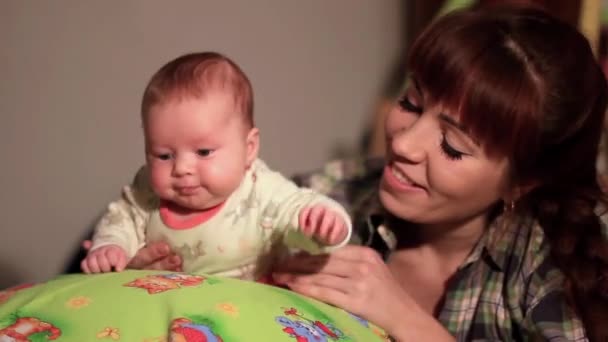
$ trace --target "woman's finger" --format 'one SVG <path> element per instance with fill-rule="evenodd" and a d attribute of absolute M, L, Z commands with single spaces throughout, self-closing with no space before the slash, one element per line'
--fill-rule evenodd
<path fill-rule="evenodd" d="M 332 254 L 327 255 L 302 255 L 289 257 L 289 258 L 278 265 L 275 269 L 278 273 L 307 274 L 314 273 L 325 273 L 341 277 L 345 277 L 351 274 L 354 267 L 358 267 L 352 261 L 334 257 Z"/>
<path fill-rule="evenodd" d="M 129 263 L 128 266 L 129 268 L 140 269 L 149 269 L 153 264 L 157 264 L 160 260 L 167 257 L 171 253 L 169 246 L 164 242 L 157 242 L 148 245 L 145 247 L 139 250 Z"/>
<path fill-rule="evenodd" d="M 272 279 L 279 283 L 285 284 L 289 286 L 293 285 L 304 286 L 312 286 L 332 288 L 333 289 L 348 294 L 353 294 L 353 280 L 348 277 L 344 277 L 326 273 L 306 274 L 280 273 L 274 273 Z"/>
<path fill-rule="evenodd" d="M 156 270 L 174 271 L 178 272 L 182 272 L 181 262 L 181 258 L 176 255 L 170 255 L 159 260 L 153 263 L 146 266 L 145 269 Z"/>
<path fill-rule="evenodd" d="M 291 290 L 306 296 L 314 298 L 321 301 L 338 307 L 348 311 L 352 310 L 350 303 L 348 294 L 334 288 L 330 287 L 321 286 L 313 283 L 309 284 L 295 283 L 288 285 Z"/>
<path fill-rule="evenodd" d="M 358 264 L 369 263 L 385 264 L 379 254 L 372 249 L 367 247 L 352 245 L 347 245 L 345 246 L 334 250 L 329 254 L 314 255 L 306 254 L 297 254 L 289 257 L 280 264 L 279 269 L 287 268 L 288 269 L 301 270 L 301 272 L 308 272 L 317 270 L 329 263 L 334 264 L 335 262 L 335 267 L 341 267 L 342 263 L 337 260 Z M 330 267 L 334 267 L 334 265 L 330 265 Z"/>
<path fill-rule="evenodd" d="M 368 247 L 361 246 L 355 245 L 346 245 L 346 246 L 336 249 L 331 252 L 332 257 L 340 259 L 348 260 L 354 262 L 363 262 L 384 263 L 380 255 L 374 250 Z"/>

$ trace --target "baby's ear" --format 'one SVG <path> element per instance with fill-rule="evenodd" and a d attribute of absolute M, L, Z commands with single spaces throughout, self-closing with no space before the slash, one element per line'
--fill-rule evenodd
<path fill-rule="evenodd" d="M 257 158 L 259 150 L 259 129 L 253 126 L 248 133 L 246 139 L 246 165 L 248 169 Z"/>

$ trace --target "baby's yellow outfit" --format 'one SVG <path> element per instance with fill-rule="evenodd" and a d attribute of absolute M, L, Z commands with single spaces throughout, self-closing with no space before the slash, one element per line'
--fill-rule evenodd
<path fill-rule="evenodd" d="M 144 166 L 138 171 L 132 184 L 124 187 L 121 199 L 111 203 L 107 211 L 97 225 L 94 237 L 92 250 L 105 245 L 114 244 L 122 247 L 131 259 L 147 242 L 166 241 L 176 253 L 182 257 L 184 272 L 220 275 L 252 280 L 266 274 L 272 262 L 289 248 L 300 249 L 316 253 L 343 246 L 349 241 L 352 230 L 352 226 L 349 216 L 341 205 L 331 199 L 309 189 L 299 188 L 292 182 L 277 172 L 270 170 L 262 160 L 258 159 L 252 165 L 239 186 L 214 216 L 200 224 L 188 229 L 174 229 L 166 225 L 161 218 L 159 211 L 160 200 L 153 192 L 149 182 L 148 169 Z M 347 237 L 337 246 L 323 246 L 299 233 L 298 215 L 301 209 L 316 204 L 324 205 L 340 213 L 344 218 L 348 231 Z"/>

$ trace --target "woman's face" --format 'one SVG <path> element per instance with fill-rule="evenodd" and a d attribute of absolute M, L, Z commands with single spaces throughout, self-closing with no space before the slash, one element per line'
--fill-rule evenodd
<path fill-rule="evenodd" d="M 441 224 L 457 224 L 485 218 L 489 210 L 505 193 L 508 177 L 508 162 L 506 158 L 498 159 L 489 159 L 480 146 L 467 134 L 466 129 L 460 126 L 457 113 L 450 113 L 438 103 L 432 103 L 425 99 L 424 91 L 413 82 L 409 82 L 410 86 L 404 95 L 392 109 L 386 118 L 387 150 L 387 163 L 384 171 L 380 188 L 380 198 L 384 207 L 395 216 L 415 223 L 432 225 Z"/>

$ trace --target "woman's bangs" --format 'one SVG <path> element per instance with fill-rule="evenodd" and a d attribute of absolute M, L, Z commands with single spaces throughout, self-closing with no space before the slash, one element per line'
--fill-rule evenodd
<path fill-rule="evenodd" d="M 455 116 L 473 140 L 481 146 L 489 157 L 512 157 L 521 151 L 533 152 L 535 137 L 531 136 L 532 132 L 537 132 L 537 116 L 538 109 L 540 104 L 539 91 L 523 59 L 508 46 L 508 38 L 484 33 L 491 31 L 478 26 L 470 25 L 465 29 L 442 32 L 440 24 L 435 31 L 426 32 L 426 38 L 419 39 L 410 56 L 409 64 L 413 77 L 424 92 L 425 102 L 438 103 L 448 111 L 446 114 Z"/>

